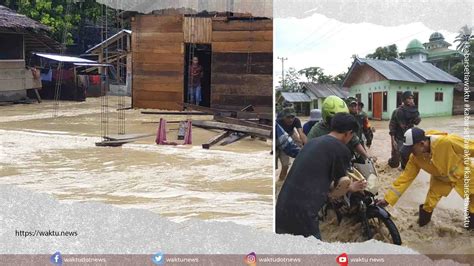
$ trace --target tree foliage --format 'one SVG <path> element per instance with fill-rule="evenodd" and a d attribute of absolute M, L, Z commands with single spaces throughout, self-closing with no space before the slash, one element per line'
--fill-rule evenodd
<path fill-rule="evenodd" d="M 298 71 L 294 68 L 290 67 L 286 73 L 285 76 L 284 80 L 284 84 L 283 85 L 283 80 L 280 80 L 279 82 L 283 92 L 294 92 L 298 91 L 299 87 L 300 75 Z"/>
<path fill-rule="evenodd" d="M 366 56 L 367 58 L 385 60 L 392 60 L 398 58 L 399 58 L 398 48 L 397 48 L 396 44 L 393 44 L 388 46 L 382 47 L 378 47 L 375 51 L 374 53 L 369 54 Z"/>
<path fill-rule="evenodd" d="M 472 40 L 468 43 L 465 43 L 463 47 L 464 48 L 463 52 L 466 54 L 469 54 L 469 58 L 468 63 L 469 72 L 472 73 L 474 69 L 474 40 Z M 462 81 L 464 81 L 464 79 L 465 67 L 464 62 L 459 62 L 452 66 L 450 73 L 451 74 L 456 77 Z M 470 74 L 472 75 L 469 75 L 470 81 L 469 83 L 472 84 L 474 81 L 474 75 Z"/>
<path fill-rule="evenodd" d="M 462 51 L 468 43 L 474 40 L 474 36 L 472 34 L 472 27 L 468 27 L 467 25 L 464 25 L 459 31 L 454 41 L 455 43 L 458 42 L 458 44 L 456 47 L 457 50 Z"/>
<path fill-rule="evenodd" d="M 74 43 L 73 34 L 78 34 L 87 21 L 96 22 L 101 16 L 102 9 L 101 5 L 92 0 L 77 1 L 65 0 L 0 0 L 0 4 L 4 5 L 39 22 L 51 28 L 52 37 L 59 42 L 67 45 L 71 45 Z"/>

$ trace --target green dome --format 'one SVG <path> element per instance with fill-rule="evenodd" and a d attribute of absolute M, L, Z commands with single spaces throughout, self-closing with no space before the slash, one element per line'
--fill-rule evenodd
<path fill-rule="evenodd" d="M 413 39 L 412 42 L 411 40 L 407 46 L 406 50 L 411 50 L 424 49 L 424 47 L 422 43 L 418 40 L 417 39 Z"/>
<path fill-rule="evenodd" d="M 444 40 L 444 36 L 442 34 L 438 32 L 435 32 L 431 34 L 429 40 L 430 42 L 438 40 Z"/>

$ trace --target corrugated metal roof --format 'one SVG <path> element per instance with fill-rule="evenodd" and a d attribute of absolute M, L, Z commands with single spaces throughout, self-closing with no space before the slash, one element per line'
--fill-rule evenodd
<path fill-rule="evenodd" d="M 98 63 L 98 62 L 82 58 L 69 56 L 66 56 L 54 54 L 34 53 L 36 55 L 45 58 L 60 62 L 73 63 Z"/>
<path fill-rule="evenodd" d="M 398 63 L 394 61 L 383 60 L 371 59 L 364 59 L 358 58 L 359 62 L 369 65 L 382 75 L 389 80 L 406 81 L 420 83 L 425 83 L 425 80 L 424 80 L 404 67 Z"/>
<path fill-rule="evenodd" d="M 307 94 L 299 92 L 282 92 L 281 94 L 284 99 L 289 102 L 311 102 L 311 100 L 309 96 Z"/>
<path fill-rule="evenodd" d="M 132 31 L 123 29 L 107 39 L 91 48 L 86 51 L 85 54 L 90 53 L 95 50 L 101 47 L 102 46 L 107 46 L 109 42 L 113 42 L 115 39 L 119 39 L 122 36 L 127 35 L 131 35 L 132 33 Z"/>
<path fill-rule="evenodd" d="M 396 59 L 397 62 L 403 66 L 404 66 L 423 78 L 424 80 L 433 82 L 454 83 L 458 83 L 462 81 L 442 70 L 427 62 L 417 62 L 413 61 L 401 60 Z"/>
<path fill-rule="evenodd" d="M 315 98 L 325 98 L 332 95 L 335 95 L 342 98 L 346 98 L 349 94 L 348 90 L 346 90 L 340 87 L 336 84 L 324 84 L 308 82 L 304 82 L 300 83 L 302 88 L 306 88 L 307 89 L 307 93 L 312 99 L 311 95 L 314 95 Z"/>

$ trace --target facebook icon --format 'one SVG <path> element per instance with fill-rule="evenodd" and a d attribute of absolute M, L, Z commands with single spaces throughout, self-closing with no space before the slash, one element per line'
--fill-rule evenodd
<path fill-rule="evenodd" d="M 58 250 L 57 252 L 53 254 L 50 258 L 50 262 L 53 264 L 58 265 L 62 265 L 62 257 L 60 252 Z"/>

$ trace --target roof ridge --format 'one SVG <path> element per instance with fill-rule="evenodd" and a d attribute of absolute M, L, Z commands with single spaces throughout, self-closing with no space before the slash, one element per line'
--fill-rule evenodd
<path fill-rule="evenodd" d="M 420 74 L 411 68 L 407 65 L 401 59 L 395 58 L 394 61 L 401 66 L 424 81 L 426 84 L 427 80 L 426 78 L 425 78 Z M 421 63 L 420 61 L 419 63 Z"/>

